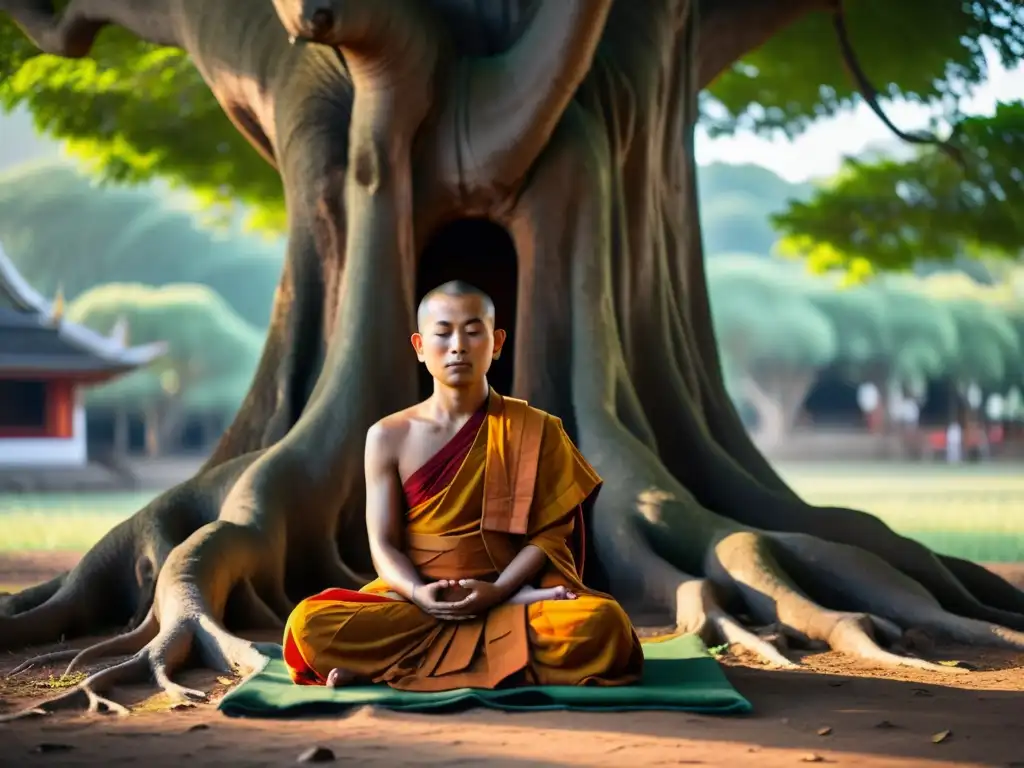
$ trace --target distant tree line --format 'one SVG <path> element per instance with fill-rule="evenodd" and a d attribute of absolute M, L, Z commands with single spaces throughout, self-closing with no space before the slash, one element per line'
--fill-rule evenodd
<path fill-rule="evenodd" d="M 946 380 L 954 391 L 963 392 L 973 385 L 985 396 L 997 393 L 1013 408 L 1024 385 L 1024 283 L 1020 275 L 997 286 L 982 286 L 963 274 L 943 273 L 924 278 L 901 275 L 882 276 L 862 284 L 848 285 L 839 277 L 809 275 L 804 265 L 770 259 L 736 256 L 710 260 L 708 270 L 713 316 L 733 398 L 754 411 L 761 428 L 779 439 L 794 428 L 810 389 L 825 371 L 854 385 L 872 383 L 883 397 L 893 389 L 921 399 L 932 382 Z"/>
<path fill-rule="evenodd" d="M 51 296 L 60 288 L 69 301 L 97 286 L 114 282 L 161 286 L 176 283 L 193 283 L 207 286 L 221 296 L 234 311 L 253 326 L 262 329 L 268 324 L 271 302 L 283 262 L 283 242 L 241 233 L 224 221 L 221 228 L 210 228 L 195 212 L 167 204 L 167 195 L 152 187 L 100 186 L 76 167 L 61 161 L 25 165 L 0 175 L 0 241 L 20 272 L 38 291 Z"/>

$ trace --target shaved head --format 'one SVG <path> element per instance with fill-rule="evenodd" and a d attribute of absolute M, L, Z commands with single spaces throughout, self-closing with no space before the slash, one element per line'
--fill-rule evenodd
<path fill-rule="evenodd" d="M 417 311 L 417 326 L 422 330 L 428 316 L 428 306 L 432 299 L 443 296 L 450 297 L 477 297 L 484 306 L 486 317 L 481 319 L 489 319 L 493 327 L 495 316 L 495 309 L 493 301 L 490 296 L 480 289 L 466 282 L 458 280 L 454 280 L 445 283 L 429 291 L 420 301 Z"/>

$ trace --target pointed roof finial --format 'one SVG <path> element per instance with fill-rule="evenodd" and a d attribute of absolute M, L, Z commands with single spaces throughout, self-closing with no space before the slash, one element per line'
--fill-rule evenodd
<path fill-rule="evenodd" d="M 51 305 L 50 319 L 53 324 L 59 324 L 63 319 L 65 308 L 65 299 L 62 284 L 58 282 L 57 290 L 53 301 Z"/>
<path fill-rule="evenodd" d="M 119 348 L 127 348 L 129 343 L 129 325 L 126 315 L 119 315 L 115 323 L 110 332 L 109 337 Z"/>

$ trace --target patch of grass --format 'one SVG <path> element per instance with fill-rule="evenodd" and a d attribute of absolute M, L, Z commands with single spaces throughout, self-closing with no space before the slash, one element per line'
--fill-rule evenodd
<path fill-rule="evenodd" d="M 869 463 L 819 464 L 783 464 L 778 467 L 783 477 L 808 501 L 815 504 L 847 507 L 863 510 L 879 517 L 896 531 L 920 542 L 940 553 L 986 562 L 1022 562 L 1024 558 L 1024 476 L 1017 467 L 1003 465 L 881 464 Z"/>
<path fill-rule="evenodd" d="M 132 493 L 38 494 L 0 494 L 0 552 L 31 551 L 85 551 L 113 527 L 147 504 L 154 496 L 154 492 Z"/>
<path fill-rule="evenodd" d="M 950 466 L 937 463 L 843 463 L 780 463 L 779 472 L 810 503 L 862 509 L 881 518 L 895 530 L 941 553 L 988 562 L 1024 562 L 1024 474 L 1019 467 L 995 464 Z M 124 492 L 118 493 L 48 494 L 0 494 L 0 553 L 20 551 L 85 551 L 109 530 L 149 502 L 156 492 Z"/>

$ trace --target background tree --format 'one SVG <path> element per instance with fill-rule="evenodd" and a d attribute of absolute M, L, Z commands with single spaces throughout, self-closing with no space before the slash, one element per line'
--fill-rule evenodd
<path fill-rule="evenodd" d="M 1008 362 L 1006 386 L 1006 393 L 1015 387 L 1019 388 L 1024 387 L 1024 307 L 1018 306 L 1006 311 L 1006 318 L 1014 330 L 1019 354 L 1012 360 Z"/>
<path fill-rule="evenodd" d="M 784 212 L 791 200 L 800 200 L 809 198 L 814 188 L 810 183 L 790 183 L 766 168 L 750 164 L 736 164 L 712 163 L 701 168 L 699 174 L 699 202 L 705 254 L 710 258 L 725 254 L 742 253 L 766 255 L 771 252 L 780 236 L 772 224 L 771 215 Z"/>
<path fill-rule="evenodd" d="M 1024 336 L 1020 325 L 1021 309 L 1019 287 L 1014 283 L 1012 270 L 1002 282 L 991 286 L 978 284 L 962 275 L 935 275 L 922 282 L 920 288 L 928 296 L 938 300 L 949 310 L 957 328 L 959 353 L 949 367 L 948 372 L 961 396 L 972 384 L 981 388 L 986 400 L 992 395 L 1005 396 L 1012 387 L 1024 385 Z"/>
<path fill-rule="evenodd" d="M 807 279 L 792 270 L 764 258 L 748 257 L 720 257 L 708 263 L 708 286 L 712 299 L 712 314 L 725 368 L 733 374 L 734 390 L 754 406 L 758 414 L 762 437 L 770 444 L 782 443 L 792 429 L 808 392 L 820 371 L 832 363 L 837 354 L 837 332 L 830 320 L 807 296 Z"/>
<path fill-rule="evenodd" d="M 146 427 L 146 443 L 148 455 L 159 455 L 165 442 L 181 427 L 184 417 L 193 409 L 205 415 L 230 413 L 240 405 L 257 362 L 262 344 L 261 334 L 245 322 L 213 291 L 200 285 L 171 285 L 154 289 L 142 285 L 113 283 L 94 288 L 70 303 L 67 318 L 109 336 L 118 323 L 125 323 L 132 343 L 166 342 L 168 351 L 157 363 L 105 385 L 90 390 L 86 400 L 90 405 L 111 410 L 123 424 L 125 414 L 136 412 L 143 416 Z"/>
<path fill-rule="evenodd" d="M 1002 391 L 1009 383 L 1009 373 L 1014 370 L 1020 353 L 1017 337 L 1013 326 L 1005 315 L 997 309 L 977 301 L 961 299 L 947 302 L 956 324 L 959 343 L 959 353 L 949 373 L 962 389 L 974 384 L 988 391 Z"/>
<path fill-rule="evenodd" d="M 950 371 L 960 353 L 960 340 L 956 322 L 948 306 L 924 294 L 913 279 L 883 279 L 878 288 L 886 299 L 886 319 L 891 342 L 890 353 L 890 383 L 918 396 L 923 395 L 930 380 L 942 378 Z"/>
<path fill-rule="evenodd" d="M 262 329 L 269 323 L 269 307 L 282 267 L 282 255 L 277 243 L 236 233 L 211 231 L 201 227 L 199 219 L 190 211 L 174 207 L 158 189 L 101 186 L 66 162 L 48 162 L 19 167 L 0 176 L 0 240 L 23 276 L 38 290 L 51 296 L 60 286 L 69 300 L 96 286 L 110 282 L 139 283 L 156 286 L 185 282 L 200 283 L 216 290 L 245 320 Z"/>
<path fill-rule="evenodd" d="M 804 300 L 808 302 L 827 319 L 835 334 L 836 346 L 831 368 L 840 380 L 855 385 L 869 383 L 874 385 L 882 398 L 882 413 L 886 412 L 885 398 L 890 382 L 894 352 L 893 340 L 887 313 L 887 299 L 873 286 L 838 286 L 838 280 L 823 277 L 816 281 L 807 281 Z"/>
<path fill-rule="evenodd" d="M 862 0 L 849 8 L 811 0 L 685 0 L 433 1 L 326 0 L 314 15 L 310 3 L 74 0 L 57 15 L 42 0 L 0 0 L 37 46 L 58 57 L 35 57 L 4 28 L 0 67 L 15 72 L 0 87 L 5 105 L 27 104 L 45 131 L 70 139 L 112 177 L 132 181 L 157 173 L 222 201 L 234 195 L 272 215 L 286 199 L 289 247 L 260 366 L 237 418 L 196 478 L 169 491 L 107 535 L 71 574 L 4 601 L 0 635 L 10 647 L 84 633 L 105 621 L 142 623 L 123 643 L 141 652 L 60 699 L 95 698 L 97 688 L 153 670 L 162 688 L 187 696 L 167 675 L 197 640 L 205 663 L 224 667 L 260 664 L 256 650 L 224 627 L 278 624 L 297 598 L 327 585 L 358 586 L 370 568 L 364 532 L 360 457 L 368 425 L 417 398 L 417 368 L 406 348 L 417 291 L 457 275 L 491 290 L 514 335 L 492 382 L 559 416 L 607 483 L 589 516 L 595 580 L 629 606 L 672 610 L 682 628 L 744 643 L 777 664 L 791 663 L 723 609 L 724 595 L 761 623 L 782 622 L 791 632 L 879 662 L 930 666 L 882 649 L 903 627 L 916 626 L 965 641 L 1023 646 L 1024 629 L 1024 595 L 980 566 L 932 553 L 861 512 L 807 506 L 786 486 L 752 444 L 724 390 L 711 322 L 699 233 L 693 141 L 699 91 L 714 83 L 711 122 L 795 129 L 854 100 L 850 42 L 861 44 L 885 93 L 928 101 L 949 97 L 985 79 L 984 40 L 1009 64 L 1021 56 L 1022 25 L 1013 0 L 950 4 Z M 116 601 L 95 585 L 133 559 L 140 578 Z M 250 162 L 218 103 L 268 164 Z M 106 21 L 174 51 L 135 43 L 125 34 L 96 35 Z"/>

